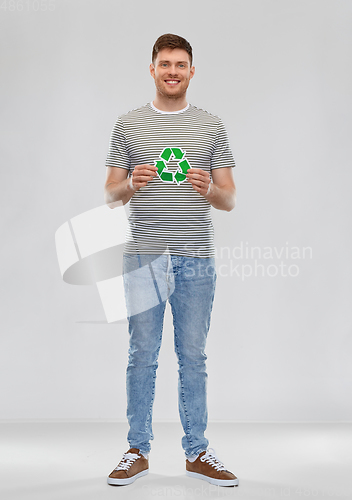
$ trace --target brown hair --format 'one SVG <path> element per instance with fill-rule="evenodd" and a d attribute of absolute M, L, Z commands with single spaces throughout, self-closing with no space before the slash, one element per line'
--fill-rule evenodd
<path fill-rule="evenodd" d="M 154 65 L 155 60 L 159 51 L 166 48 L 171 49 L 175 49 L 177 48 L 185 50 L 188 54 L 190 58 L 190 65 L 192 66 L 193 55 L 192 54 L 192 48 L 188 41 L 184 38 L 180 36 L 172 34 L 164 34 L 159 37 L 156 41 L 153 47 L 152 54 L 152 61 Z"/>

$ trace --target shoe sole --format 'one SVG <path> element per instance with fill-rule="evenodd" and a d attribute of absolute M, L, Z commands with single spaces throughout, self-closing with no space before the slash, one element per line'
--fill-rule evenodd
<path fill-rule="evenodd" d="M 239 481 L 238 479 L 228 480 L 221 480 L 209 477 L 201 474 L 188 471 L 186 471 L 186 475 L 195 478 L 201 479 L 206 481 L 210 483 L 211 484 L 221 486 L 237 486 L 239 485 Z"/>
<path fill-rule="evenodd" d="M 146 475 L 149 473 L 149 469 L 147 469 L 135 474 L 135 475 L 125 479 L 116 478 L 112 478 L 108 477 L 107 480 L 108 484 L 113 485 L 127 485 L 132 483 L 138 478 Z"/>

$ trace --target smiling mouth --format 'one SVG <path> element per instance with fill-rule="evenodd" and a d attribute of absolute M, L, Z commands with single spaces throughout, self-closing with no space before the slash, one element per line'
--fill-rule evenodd
<path fill-rule="evenodd" d="M 173 80 L 169 79 L 171 80 L 165 80 L 165 83 L 169 85 L 176 85 L 181 82 L 178 80 Z"/>

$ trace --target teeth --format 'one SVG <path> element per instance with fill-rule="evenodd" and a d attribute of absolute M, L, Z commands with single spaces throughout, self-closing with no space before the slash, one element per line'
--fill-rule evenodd
<path fill-rule="evenodd" d="M 173 83 L 171 84 L 178 83 L 178 81 L 175 81 L 167 80 L 167 83 Z"/>

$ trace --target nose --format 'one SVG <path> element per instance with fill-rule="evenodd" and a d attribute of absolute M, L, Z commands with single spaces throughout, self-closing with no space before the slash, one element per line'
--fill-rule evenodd
<path fill-rule="evenodd" d="M 176 75 L 177 73 L 177 67 L 176 65 L 172 65 L 169 67 L 169 71 L 170 75 Z"/>

